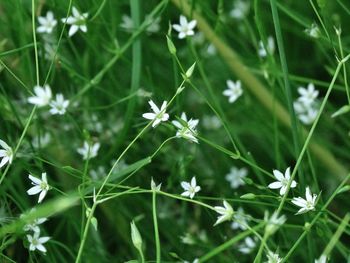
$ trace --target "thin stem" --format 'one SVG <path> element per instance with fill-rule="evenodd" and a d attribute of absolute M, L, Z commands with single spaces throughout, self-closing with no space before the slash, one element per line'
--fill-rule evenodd
<path fill-rule="evenodd" d="M 154 231 L 156 246 L 156 262 L 159 263 L 161 262 L 161 252 L 159 234 L 158 227 L 156 202 L 156 196 L 157 192 L 154 190 L 152 194 L 152 210 L 154 227 Z"/>

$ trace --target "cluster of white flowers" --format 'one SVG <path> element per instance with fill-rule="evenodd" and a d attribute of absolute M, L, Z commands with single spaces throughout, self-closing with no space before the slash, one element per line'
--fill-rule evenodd
<path fill-rule="evenodd" d="M 68 17 L 64 18 L 61 19 L 62 22 L 70 25 L 70 28 L 68 33 L 69 37 L 73 36 L 78 30 L 80 30 L 85 33 L 87 32 L 86 20 L 88 17 L 88 13 L 86 13 L 80 14 L 80 13 L 77 8 L 73 6 L 72 9 L 72 15 Z M 37 31 L 38 33 L 42 33 L 51 34 L 57 24 L 57 20 L 54 17 L 54 15 L 52 11 L 48 11 L 45 17 L 41 16 L 38 17 L 38 21 L 40 25 L 38 26 Z"/>
<path fill-rule="evenodd" d="M 284 174 L 278 170 L 274 170 L 273 173 L 277 181 L 269 184 L 267 188 L 274 189 L 280 189 L 280 195 L 282 195 L 283 196 L 286 192 L 288 184 L 290 183 L 290 188 L 294 188 L 297 186 L 297 182 L 293 180 L 294 181 L 290 182 L 291 180 L 290 167 L 288 167 L 285 172 Z M 302 208 L 296 213 L 298 214 L 307 213 L 305 212 L 311 211 L 315 209 L 315 207 L 317 199 L 317 195 L 315 194 L 312 195 L 309 187 L 306 187 L 306 199 L 304 199 L 300 197 L 294 198 L 292 199 L 292 203 Z"/>
<path fill-rule="evenodd" d="M 318 95 L 319 91 L 315 89 L 314 84 L 310 83 L 307 88 L 301 87 L 298 88 L 299 97 L 294 103 L 294 109 L 298 117 L 301 122 L 307 125 L 312 124 L 315 120 L 319 111 L 319 104 L 317 100 Z"/>
<path fill-rule="evenodd" d="M 39 226 L 48 220 L 47 218 L 37 218 L 29 222 L 27 222 L 23 228 L 24 232 L 29 232 L 27 235 L 27 239 L 29 243 L 29 250 L 32 251 L 38 250 L 44 253 L 48 252 L 43 244 L 47 242 L 50 238 L 51 237 L 40 237 L 40 233 L 41 231 Z M 19 218 L 24 218 L 26 214 L 22 214 Z M 30 213 L 34 213 L 35 209 L 31 209 Z"/>
<path fill-rule="evenodd" d="M 53 115 L 57 115 L 55 114 L 61 115 L 65 114 L 67 108 L 68 108 L 69 104 L 69 100 L 65 100 L 62 94 L 56 94 L 56 99 L 52 101 L 52 93 L 51 89 L 49 85 L 45 85 L 44 87 L 39 86 L 35 86 L 34 89 L 35 96 L 30 97 L 28 98 L 28 102 L 35 105 L 39 107 L 43 107 L 49 105 L 50 107 L 50 113 Z"/>
<path fill-rule="evenodd" d="M 34 233 L 31 235 L 27 234 L 27 238 L 29 243 L 29 250 L 32 251 L 38 250 L 44 253 L 47 251 L 43 244 L 47 242 L 51 237 L 40 237 L 40 230 L 39 225 L 47 221 L 47 218 L 38 218 L 28 223 L 24 227 L 24 231 L 31 231 Z M 38 203 L 41 203 L 50 189 L 47 179 L 47 174 L 42 172 L 42 177 L 40 179 L 29 174 L 29 178 L 33 186 L 27 192 L 28 195 L 34 195 L 39 194 Z"/>

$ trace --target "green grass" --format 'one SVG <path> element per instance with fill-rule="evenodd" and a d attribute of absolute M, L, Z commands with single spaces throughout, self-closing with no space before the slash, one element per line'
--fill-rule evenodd
<path fill-rule="evenodd" d="M 201 262 L 267 262 L 268 251 L 279 254 L 283 262 L 313 262 L 324 253 L 330 262 L 350 262 L 349 167 L 349 105 L 348 62 L 350 51 L 350 32 L 348 26 L 350 4 L 346 1 L 299 1 L 251 0 L 248 14 L 241 21 L 230 16 L 235 1 L 155 0 L 108 1 L 104 0 L 68 1 L 2 0 L 0 6 L 0 138 L 13 149 L 14 161 L 0 168 L 0 262 L 129 262 L 193 262 L 196 258 Z M 65 115 L 50 115 L 50 106 L 41 107 L 28 103 L 28 98 L 34 96 L 34 86 L 50 85 L 53 94 L 62 93 L 70 103 Z M 293 104 L 299 98 L 298 87 L 305 87 L 312 82 L 319 92 L 317 100 L 318 112 L 310 126 L 301 122 Z M 49 236 L 50 240 L 44 244 L 48 253 L 29 250 L 28 233 L 23 228 L 27 223 L 43 216 L 49 219 L 40 226 L 40 236 Z M 198 144 L 175 136 L 177 130 L 171 121 L 176 120 L 187 126 L 180 118 L 182 112 L 186 112 L 188 118 L 198 119 Z M 88 15 L 86 34 L 80 30 L 71 37 L 67 36 L 71 25 L 60 20 L 72 14 L 73 7 Z M 291 166 L 291 178 L 299 182 L 294 189 L 290 179 L 285 196 L 266 186 L 275 181 L 273 170 L 284 171 Z M 41 178 L 43 172 L 47 173 L 50 189 L 40 205 L 37 195 L 28 195 L 27 190 L 32 187 L 28 174 Z M 167 100 L 166 112 L 171 117 L 156 127 L 141 115 L 150 111 L 149 99 L 159 106 Z M 293 197 L 304 197 L 307 185 L 317 197 L 315 210 L 295 216 L 299 208 L 291 203 Z M 195 36 L 179 39 L 172 25 L 178 24 L 180 14 L 197 21 Z M 242 81 L 243 94 L 231 105 L 223 94 L 228 79 Z M 234 190 L 225 177 L 232 167 L 245 168 L 249 171 L 242 185 Z M 52 11 L 57 22 L 51 34 L 38 33 L 38 16 L 45 16 L 47 11 Z M 213 226 L 218 216 L 214 206 L 222 206 L 224 199 L 234 208 L 234 219 Z M 286 222 L 273 232 L 268 232 L 265 214 L 275 212 L 286 217 Z M 96 157 L 85 160 L 76 152 L 85 142 L 101 144 Z M 201 190 L 191 199 L 182 195 L 181 181 L 189 182 L 194 175 Z M 259 40 L 267 45 L 269 35 L 275 39 L 275 51 L 262 58 L 258 56 Z M 138 251 L 131 238 L 130 222 L 134 222 L 142 238 L 142 251 Z M 242 207 L 250 224 L 244 229 L 232 229 L 231 222 L 242 223 L 237 215 Z M 314 22 L 319 26 L 319 38 L 312 38 L 303 31 Z M 240 251 L 247 237 L 254 239 L 255 245 L 246 255 Z M 122 26 L 124 15 L 128 15 L 132 24 L 129 29 Z M 160 19 L 158 30 L 150 32 L 151 21 Z M 161 183 L 161 190 L 151 189 L 152 177 L 157 185 Z M 194 65 L 193 75 L 186 77 L 186 71 Z M 334 118 L 330 117 L 344 106 L 343 113 Z M 207 123 L 211 117 L 218 123 L 214 126 Z M 214 53 L 208 52 L 209 44 L 216 49 Z M 51 47 L 51 54 L 46 53 L 48 43 Z M 46 134 L 51 141 L 45 142 Z"/>

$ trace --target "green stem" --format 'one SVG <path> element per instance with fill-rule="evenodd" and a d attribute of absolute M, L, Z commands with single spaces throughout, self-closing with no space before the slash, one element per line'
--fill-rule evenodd
<path fill-rule="evenodd" d="M 156 246 L 156 262 L 159 263 L 161 262 L 161 254 L 160 243 L 158 227 L 157 215 L 156 204 L 156 196 L 157 192 L 154 190 L 153 189 L 152 198 L 152 203 L 153 215 L 154 231 Z"/>

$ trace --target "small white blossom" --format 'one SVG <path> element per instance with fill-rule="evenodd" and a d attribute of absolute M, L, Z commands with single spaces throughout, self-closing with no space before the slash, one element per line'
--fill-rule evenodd
<path fill-rule="evenodd" d="M 234 7 L 230 12 L 230 16 L 234 18 L 235 19 L 240 20 L 244 19 L 247 15 L 249 11 L 250 7 L 250 2 L 246 0 L 245 1 L 241 0 L 236 0 L 234 3 Z"/>
<path fill-rule="evenodd" d="M 305 213 L 309 211 L 311 211 L 315 209 L 316 202 L 317 196 L 316 194 L 312 194 L 309 187 L 306 187 L 306 199 L 304 199 L 300 197 L 294 198 L 292 199 L 292 203 L 297 206 L 301 207 L 301 209 L 295 214 L 300 214 Z"/>
<path fill-rule="evenodd" d="M 301 101 L 298 100 L 293 103 L 294 109 L 298 117 L 298 118 L 303 124 L 308 125 L 312 124 L 316 119 L 319 111 L 318 110 L 316 107 L 316 104 L 314 103 L 310 105 L 306 105 Z"/>
<path fill-rule="evenodd" d="M 274 253 L 270 251 L 268 251 L 267 255 L 267 259 L 269 259 L 265 262 L 268 263 L 281 263 L 282 261 L 282 257 L 281 259 L 277 253 Z"/>
<path fill-rule="evenodd" d="M 161 183 L 157 185 L 156 184 L 153 179 L 152 177 L 151 179 L 151 190 L 156 191 L 160 191 L 161 187 Z"/>
<path fill-rule="evenodd" d="M 182 39 L 186 37 L 186 36 L 190 36 L 194 35 L 194 29 L 197 23 L 196 19 L 189 22 L 188 22 L 186 17 L 182 15 L 180 17 L 180 24 L 174 24 L 173 27 L 175 30 L 179 32 L 178 37 L 180 39 Z"/>
<path fill-rule="evenodd" d="M 225 177 L 225 178 L 230 184 L 231 188 L 236 189 L 241 186 L 244 185 L 245 185 L 245 183 L 243 179 L 248 175 L 248 170 L 245 168 L 243 168 L 231 167 L 230 171 Z"/>
<path fill-rule="evenodd" d="M 187 124 L 185 125 L 184 126 L 181 122 L 176 120 L 172 121 L 173 125 L 178 128 L 178 130 L 176 134 L 176 137 L 181 137 L 188 140 L 193 142 L 198 143 L 198 139 L 196 137 L 197 134 L 196 127 L 198 125 L 199 121 L 200 120 L 194 119 L 187 120 L 187 117 L 185 113 L 184 112 L 181 115 L 181 119 Z"/>
<path fill-rule="evenodd" d="M 190 184 L 189 182 L 182 181 L 181 184 L 182 187 L 185 191 L 180 195 L 187 197 L 191 197 L 189 198 L 193 199 L 194 195 L 201 190 L 201 187 L 199 186 L 197 186 L 196 179 L 195 177 L 192 177 Z"/>
<path fill-rule="evenodd" d="M 215 226 L 225 221 L 229 221 L 233 219 L 234 213 L 232 206 L 225 200 L 223 202 L 223 207 L 219 206 L 215 206 L 214 208 L 216 212 L 220 214 L 217 219 L 217 220 L 214 225 Z"/>
<path fill-rule="evenodd" d="M 35 148 L 39 148 L 39 147 L 43 148 L 47 146 L 50 143 L 51 139 L 51 135 L 47 132 L 43 134 L 40 134 L 40 136 L 37 136 L 33 138 L 32 143 Z"/>
<path fill-rule="evenodd" d="M 33 231 L 35 233 L 40 233 L 40 230 L 39 225 L 47 221 L 49 219 L 45 218 L 37 218 L 35 219 L 31 222 L 26 224 L 23 228 L 23 230 L 27 232 L 28 231 Z"/>
<path fill-rule="evenodd" d="M 56 100 L 52 100 L 50 104 L 51 110 L 50 108 L 50 113 L 53 115 L 57 114 L 61 115 L 65 114 L 66 110 L 69 105 L 69 100 L 65 100 L 62 94 L 56 94 Z"/>
<path fill-rule="evenodd" d="M 263 58 L 267 56 L 267 54 L 273 55 L 271 54 L 273 54 L 275 50 L 275 46 L 274 39 L 272 36 L 269 36 L 267 39 L 267 46 L 266 48 L 264 44 L 260 39 L 258 46 L 259 44 L 258 55 Z"/>
<path fill-rule="evenodd" d="M 273 235 L 286 221 L 287 220 L 286 216 L 282 215 L 279 218 L 276 210 L 272 215 L 270 218 L 268 212 L 265 212 L 265 214 L 264 219 L 266 223 L 265 232 L 269 234 L 269 235 Z"/>
<path fill-rule="evenodd" d="M 248 228 L 248 219 L 249 221 L 248 215 L 246 215 L 242 207 L 239 207 L 236 212 L 235 212 L 233 217 L 233 221 L 231 225 L 231 228 L 234 229 L 239 229 L 244 230 Z"/>
<path fill-rule="evenodd" d="M 229 97 L 229 103 L 233 103 L 234 102 L 243 94 L 243 90 L 241 86 L 241 82 L 242 81 L 238 80 L 235 82 L 232 81 L 232 80 L 228 80 L 226 81 L 227 85 L 227 89 L 223 91 L 223 95 Z"/>
<path fill-rule="evenodd" d="M 37 29 L 37 32 L 40 33 L 46 33 L 51 34 L 54 28 L 57 24 L 57 20 L 54 19 L 54 16 L 52 12 L 50 11 L 48 11 L 46 15 L 46 17 L 39 16 L 38 19 L 40 25 Z"/>
<path fill-rule="evenodd" d="M 99 166 L 95 169 L 90 170 L 89 175 L 90 173 L 91 178 L 96 181 L 103 178 L 107 175 L 105 168 L 103 166 Z"/>
<path fill-rule="evenodd" d="M 80 14 L 78 10 L 73 6 L 72 9 L 72 16 L 70 16 L 66 18 L 61 19 L 62 22 L 67 24 L 71 25 L 71 26 L 68 33 L 69 37 L 73 36 L 79 29 L 83 32 L 87 32 L 86 20 L 88 16 L 88 13 L 86 13 Z"/>
<path fill-rule="evenodd" d="M 124 14 L 123 16 L 122 14 L 122 22 L 120 23 L 120 27 L 124 29 L 128 32 L 132 32 L 134 28 L 134 24 L 133 21 L 130 16 Z"/>
<path fill-rule="evenodd" d="M 304 31 L 306 34 L 313 38 L 319 38 L 321 34 L 320 30 L 317 24 L 316 23 L 312 23 L 308 29 L 307 27 Z"/>
<path fill-rule="evenodd" d="M 243 244 L 241 244 L 238 248 L 239 251 L 244 254 L 248 254 L 252 252 L 256 246 L 256 240 L 254 240 L 254 239 L 250 237 L 246 237 L 243 242 Z"/>
<path fill-rule="evenodd" d="M 1 145 L 0 152 L 0 158 L 2 158 L 1 162 L 0 163 L 0 168 L 1 168 L 7 163 L 11 164 L 14 156 L 12 148 L 5 142 L 2 140 L 0 140 L 0 147 Z"/>
<path fill-rule="evenodd" d="M 268 188 L 273 189 L 280 189 L 280 195 L 284 195 L 287 189 L 288 184 L 290 180 L 290 167 L 288 167 L 283 176 L 283 173 L 277 170 L 273 170 L 273 174 L 277 181 L 269 184 L 268 187 Z M 290 188 L 295 188 L 297 184 L 296 181 L 293 180 L 290 186 Z"/>
<path fill-rule="evenodd" d="M 220 119 L 216 116 L 215 115 L 209 116 L 210 115 L 205 115 L 202 122 L 204 127 L 209 130 L 215 130 L 220 128 L 222 124 L 221 123 Z"/>
<path fill-rule="evenodd" d="M 319 91 L 315 89 L 315 87 L 313 83 L 309 83 L 307 89 L 303 87 L 299 87 L 298 90 L 298 94 L 299 92 L 300 96 L 298 99 L 299 101 L 304 103 L 304 105 L 311 105 L 317 99 L 319 92 Z"/>
<path fill-rule="evenodd" d="M 40 179 L 33 176 L 29 174 L 28 178 L 32 181 L 32 185 L 35 185 L 27 191 L 27 194 L 30 195 L 34 195 L 39 194 L 38 203 L 41 203 L 50 188 L 50 187 L 48 184 L 47 177 L 46 173 L 42 173 L 42 178 Z"/>
<path fill-rule="evenodd" d="M 43 244 L 47 242 L 50 238 L 51 237 L 40 237 L 40 232 L 34 232 L 34 234 L 32 235 L 27 235 L 27 237 L 29 244 L 29 250 L 32 251 L 38 250 L 44 253 L 48 252 Z"/>
<path fill-rule="evenodd" d="M 319 259 L 315 259 L 314 263 L 326 263 L 327 261 L 327 256 L 325 255 L 321 255 Z"/>
<path fill-rule="evenodd" d="M 83 145 L 83 147 L 77 149 L 77 152 L 81 155 L 82 155 L 84 160 L 91 159 L 97 156 L 99 148 L 100 148 L 100 143 L 97 142 L 92 145 L 90 145 L 86 140 Z"/>
<path fill-rule="evenodd" d="M 158 108 L 152 100 L 151 100 L 148 102 L 151 107 L 151 108 L 153 111 L 153 113 L 144 113 L 142 116 L 142 117 L 153 121 L 152 126 L 152 127 L 156 127 L 159 123 L 167 121 L 169 118 L 169 114 L 166 113 L 167 101 L 164 101 L 162 104 L 160 109 Z"/>
<path fill-rule="evenodd" d="M 36 96 L 30 97 L 28 98 L 28 102 L 32 104 L 39 106 L 37 107 L 42 107 L 48 105 L 51 99 L 52 95 L 51 89 L 49 85 L 45 85 L 44 87 L 39 86 L 35 86 L 34 88 L 34 92 Z"/>

